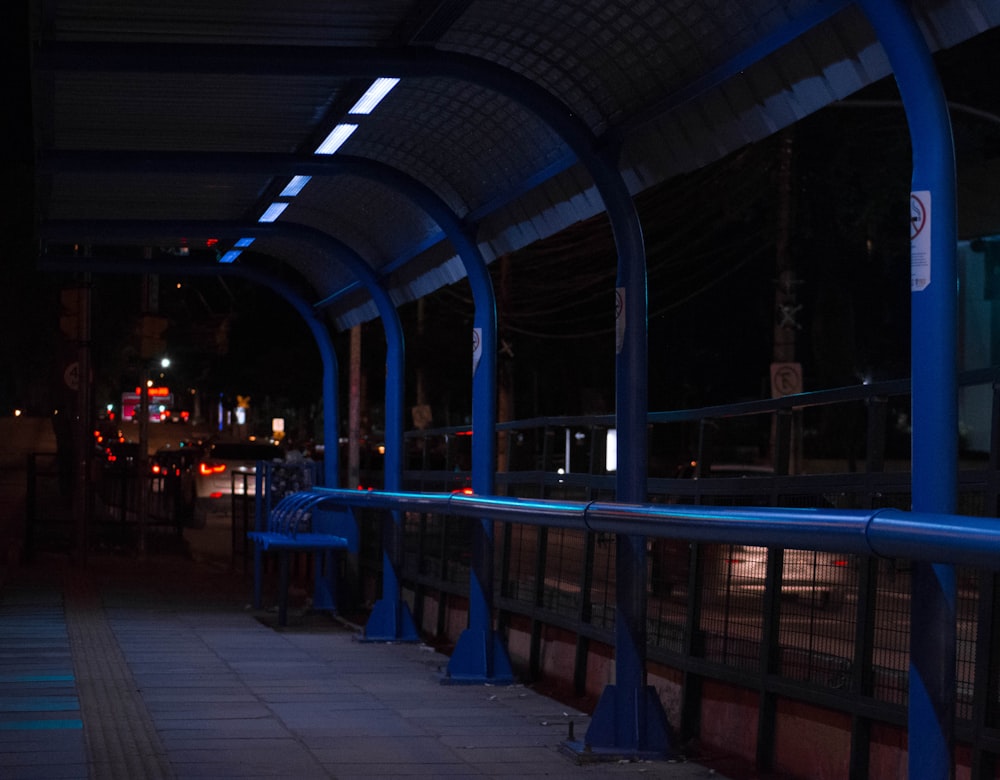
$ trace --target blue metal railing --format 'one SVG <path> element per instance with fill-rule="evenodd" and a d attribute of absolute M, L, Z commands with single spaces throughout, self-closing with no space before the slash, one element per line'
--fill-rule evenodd
<path fill-rule="evenodd" d="M 361 509 L 438 514 L 601 533 L 734 544 L 820 550 L 976 566 L 1000 570 L 1000 523 L 994 519 L 956 515 L 906 512 L 894 509 L 855 510 L 748 507 L 675 506 L 505 498 L 452 493 L 365 492 L 317 487 L 312 492 L 327 496 L 330 504 Z"/>
<path fill-rule="evenodd" d="M 353 507 L 366 517 L 392 512 L 412 518 L 455 518 L 502 523 L 504 528 L 532 527 L 550 535 L 550 556 L 556 557 L 556 537 L 575 559 L 584 554 L 586 545 L 626 535 L 653 540 L 680 540 L 698 545 L 729 545 L 742 550 L 749 546 L 779 550 L 825 550 L 855 557 L 852 582 L 869 566 L 868 561 L 904 559 L 940 562 L 1000 570 L 1000 527 L 993 519 L 955 515 L 915 514 L 890 508 L 860 510 L 619 504 L 607 502 L 502 498 L 449 493 L 362 492 L 322 488 L 315 491 L 332 505 Z M 709 675 L 738 681 L 741 671 L 755 669 L 768 629 L 762 626 L 761 600 L 753 602 L 759 607 L 741 612 L 730 605 L 718 606 L 712 620 L 747 620 L 752 631 L 713 630 L 703 621 L 701 629 L 682 623 L 687 606 L 682 606 L 679 627 L 659 612 L 651 610 L 650 637 L 651 647 L 682 643 L 685 636 L 701 636 L 703 662 L 694 655 L 684 661 L 690 669 L 706 673 L 705 663 L 724 663 Z M 536 591 L 525 601 L 527 613 L 609 642 L 614 604 L 593 598 L 599 589 L 614 585 L 614 578 L 586 585 L 585 563 L 564 580 L 544 571 L 531 582 L 520 583 Z M 896 708 L 906 702 L 891 691 L 905 689 L 905 674 L 898 664 L 876 665 L 861 663 L 856 650 L 847 653 L 823 652 L 793 644 L 782 649 L 782 671 L 791 679 L 825 677 L 833 690 L 847 685 L 868 696 L 877 690 Z M 843 587 L 858 595 L 850 610 L 860 624 L 865 602 L 905 593 L 902 589 L 880 595 L 873 587 L 864 593 L 845 578 Z M 460 564 L 454 550 L 441 550 L 441 565 Z M 520 609 L 509 592 L 500 588 L 504 609 Z M 598 550 L 597 557 L 606 566 L 614 557 L 613 546 Z M 781 591 L 781 570 L 767 578 L 771 591 Z M 453 573 L 441 575 L 455 592 L 464 592 Z M 874 681 L 856 684 L 853 679 L 867 666 Z M 572 613 L 584 607 L 588 612 L 588 620 L 573 622 Z M 441 544 L 455 536 L 439 527 Z M 428 580 L 439 586 L 443 581 L 433 574 Z M 459 568 L 468 574 L 469 561 Z M 433 559 L 433 550 L 420 561 Z M 777 553 L 767 559 L 781 561 Z M 404 568 L 404 578 L 413 574 Z"/>

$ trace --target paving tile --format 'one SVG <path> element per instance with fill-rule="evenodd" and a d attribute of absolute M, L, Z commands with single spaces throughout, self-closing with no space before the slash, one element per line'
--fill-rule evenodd
<path fill-rule="evenodd" d="M 0 589 L 0 775 L 15 780 L 105 777 L 171 777 L 177 780 L 320 779 L 435 777 L 462 778 L 595 778 L 634 774 L 668 778 L 709 777 L 705 767 L 660 762 L 586 765 L 559 750 L 571 722 L 581 735 L 590 719 L 523 686 L 442 685 L 448 658 L 419 643 L 366 643 L 356 633 L 328 618 L 300 617 L 300 627 L 273 628 L 273 618 L 245 608 L 250 584 L 221 586 L 221 575 L 189 561 L 108 559 L 92 565 L 91 571 L 55 576 L 58 587 L 41 583 Z M 96 712 L 90 705 L 95 696 L 127 696 L 131 710 Z M 100 663 L 101 676 L 80 680 L 77 670 Z M 88 755 L 86 734 L 105 747 Z M 84 629 L 92 633 L 91 643 L 70 640 Z"/>

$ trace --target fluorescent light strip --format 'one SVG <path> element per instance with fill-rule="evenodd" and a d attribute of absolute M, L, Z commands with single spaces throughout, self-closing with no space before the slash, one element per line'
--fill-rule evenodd
<path fill-rule="evenodd" d="M 308 182 L 310 181 L 311 177 L 307 175 L 295 175 L 292 178 L 281 192 L 279 197 L 293 197 L 299 194 Z"/>
<path fill-rule="evenodd" d="M 315 151 L 316 154 L 334 154 L 358 127 L 356 124 L 338 124 Z"/>
<path fill-rule="evenodd" d="M 245 237 L 241 238 L 235 242 L 234 246 L 238 248 L 246 248 L 252 245 L 255 240 L 255 237 Z"/>
<path fill-rule="evenodd" d="M 388 93 L 399 83 L 400 79 L 391 77 L 382 77 L 375 80 L 365 93 L 349 111 L 350 114 L 361 114 L 366 115 L 371 113 Z"/>
<path fill-rule="evenodd" d="M 231 249 L 219 258 L 219 263 L 223 263 L 226 264 L 234 262 L 240 255 L 242 251 L 235 249 Z"/>
<path fill-rule="evenodd" d="M 283 211 L 287 208 L 288 204 L 283 202 L 273 202 L 261 216 L 258 221 L 262 223 L 267 223 L 276 221 Z"/>

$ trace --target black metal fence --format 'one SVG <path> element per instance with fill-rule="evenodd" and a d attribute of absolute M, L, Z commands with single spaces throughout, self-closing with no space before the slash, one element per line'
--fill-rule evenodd
<path fill-rule="evenodd" d="M 911 602 L 909 562 L 802 550 L 649 540 L 647 612 L 648 658 L 678 675 L 680 740 L 699 736 L 703 685 L 710 680 L 750 690 L 757 696 L 757 765 L 772 765 L 779 700 L 791 699 L 843 714 L 849 720 L 851 775 L 868 777 L 873 726 L 906 727 Z M 906 382 L 897 382 L 780 400 L 650 416 L 650 501 L 678 504 L 910 509 Z M 583 695 L 592 642 L 613 646 L 615 546 L 609 534 L 498 523 L 495 590 L 501 626 L 527 620 L 532 633 L 527 668 L 534 673 L 542 668 L 540 639 L 548 626 L 565 629 L 577 637 L 571 680 Z M 499 425 L 503 471 L 497 475 L 497 494 L 522 497 L 610 500 L 615 478 L 606 468 L 605 444 L 612 417 L 542 419 Z M 967 745 L 972 778 L 994 777 L 1000 748 L 1000 627 L 994 617 L 998 578 L 995 571 L 958 569 L 956 735 Z M 464 594 L 468 582 L 467 523 L 457 518 L 408 514 L 404 522 L 403 576 L 419 611 L 427 594 Z M 410 458 L 403 489 L 445 491 L 462 488 L 470 475 L 461 468 L 468 440 L 458 428 L 408 434 Z M 963 453 L 958 514 L 996 516 L 1000 479 L 995 446 L 990 453 Z M 997 386 L 994 371 L 964 378 Z M 427 451 L 439 454 L 440 468 L 425 468 Z M 824 446 L 822 431 L 838 430 Z M 377 569 L 377 556 L 365 561 Z"/>

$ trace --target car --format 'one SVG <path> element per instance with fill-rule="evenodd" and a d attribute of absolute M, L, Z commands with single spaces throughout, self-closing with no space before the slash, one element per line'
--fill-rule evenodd
<path fill-rule="evenodd" d="M 161 515 L 175 522 L 180 526 L 189 526 L 193 524 L 195 499 L 195 484 L 197 464 L 201 451 L 195 443 L 181 442 L 176 445 L 166 445 L 158 449 L 149 459 L 149 471 L 151 490 L 151 505 L 155 507 Z"/>
<path fill-rule="evenodd" d="M 781 595 L 782 599 L 794 599 L 823 608 L 832 608 L 841 605 L 852 586 L 854 566 L 850 556 L 821 551 L 794 549 L 785 549 L 782 564 Z M 723 562 L 724 588 L 731 593 L 760 593 L 764 590 L 767 572 L 768 548 L 748 545 L 729 545 L 720 547 L 726 554 Z"/>
<path fill-rule="evenodd" d="M 125 440 L 124 438 L 101 441 L 98 445 L 98 454 L 106 466 L 117 469 L 125 469 L 134 468 L 138 463 L 140 455 L 140 447 L 138 443 Z"/>
<path fill-rule="evenodd" d="M 181 478 L 189 475 L 193 476 L 197 469 L 198 462 L 202 458 L 204 450 L 197 442 L 182 441 L 175 445 L 171 444 L 165 445 L 157 450 L 150 459 L 150 465 L 151 471 L 154 476 Z"/>
<path fill-rule="evenodd" d="M 252 496 L 256 494 L 256 468 L 259 461 L 283 460 L 283 452 L 280 446 L 266 441 L 253 440 L 249 441 L 218 441 L 210 443 L 198 460 L 194 476 L 195 494 L 195 515 L 202 525 L 210 514 L 222 512 L 229 513 L 232 497 L 241 495 Z"/>

